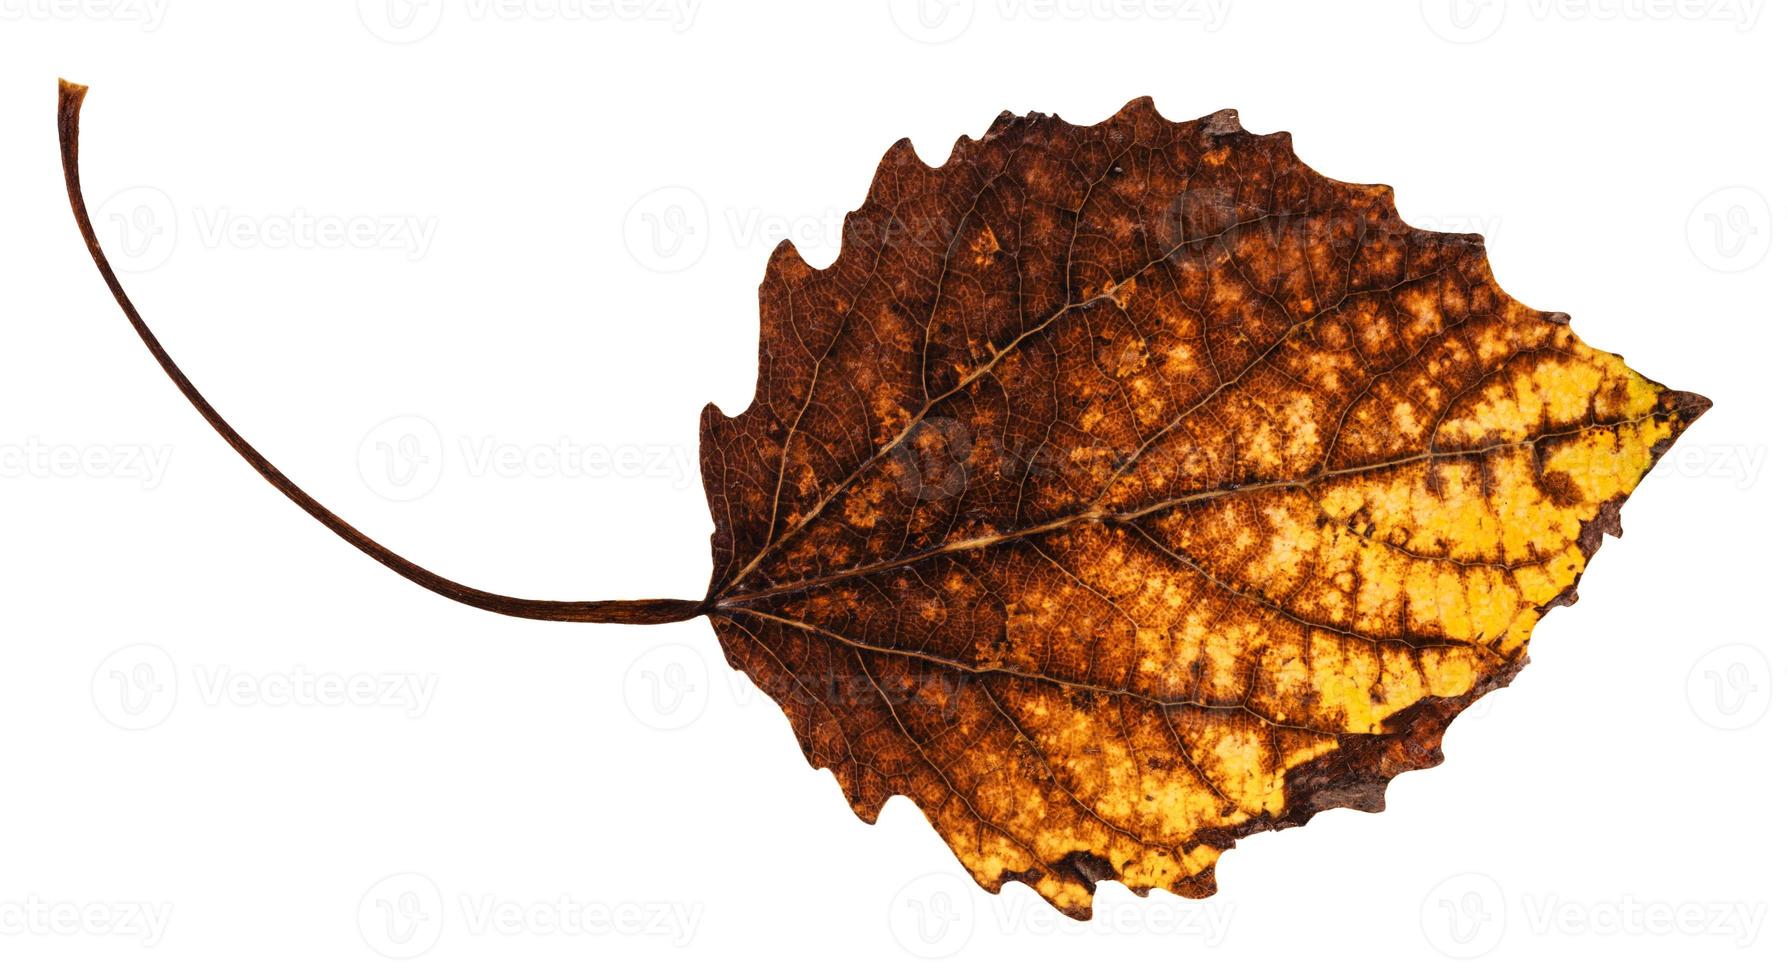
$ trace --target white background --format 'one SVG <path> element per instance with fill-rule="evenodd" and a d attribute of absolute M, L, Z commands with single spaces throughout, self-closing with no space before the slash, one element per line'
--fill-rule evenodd
<path fill-rule="evenodd" d="M 1777 976 L 1787 953 L 1782 797 L 1781 596 L 1781 263 L 1770 216 L 1787 209 L 1782 115 L 1787 10 L 1707 3 L 1270 4 L 1021 2 L 608 5 L 597 0 L 374 0 L 281 5 L 164 0 L 0 0 L 0 465 L 0 972 L 7 976 L 472 976 L 713 975 L 726 969 L 901 975 L 930 957 L 957 975 L 1425 975 L 1452 967 L 1471 974 Z M 136 302 L 201 388 L 248 437 L 322 501 L 401 553 L 472 585 L 537 598 L 698 597 L 707 583 L 710 521 L 694 467 L 699 407 L 744 408 L 754 383 L 758 278 L 780 237 L 823 265 L 884 148 L 904 135 L 933 163 L 1008 107 L 1093 123 L 1143 93 L 1174 119 L 1234 106 L 1251 131 L 1292 130 L 1303 159 L 1337 179 L 1391 183 L 1415 224 L 1485 234 L 1501 284 L 1533 307 L 1570 311 L 1580 335 L 1657 379 L 1716 401 L 1631 502 L 1570 607 L 1538 627 L 1527 671 L 1452 726 L 1443 767 L 1397 779 L 1385 814 L 1325 813 L 1306 828 L 1247 839 L 1220 863 L 1218 896 L 1201 904 L 1103 887 L 1090 926 L 1058 917 L 1025 888 L 981 894 L 907 800 L 867 827 L 850 814 L 830 773 L 808 769 L 780 713 L 727 667 L 704 621 L 651 628 L 511 621 L 454 605 L 399 580 L 313 524 L 229 453 L 148 359 L 90 267 L 63 199 L 52 119 L 56 76 L 91 84 L 83 141 L 88 201 Z"/>

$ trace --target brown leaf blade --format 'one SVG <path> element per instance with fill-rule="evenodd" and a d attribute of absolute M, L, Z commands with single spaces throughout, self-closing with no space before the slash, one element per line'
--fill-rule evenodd
<path fill-rule="evenodd" d="M 1324 808 L 1380 809 L 1389 777 L 1439 762 L 1441 733 L 1458 711 L 1520 670 L 1533 624 L 1573 588 L 1627 493 L 1708 402 L 1655 384 L 1575 337 L 1563 316 L 1527 309 L 1495 286 L 1480 237 L 1415 230 L 1397 216 L 1388 187 L 1332 182 L 1298 161 L 1286 136 L 1248 134 L 1230 112 L 1173 124 L 1142 99 L 1094 127 L 1008 114 L 933 170 L 903 141 L 887 154 L 832 266 L 813 270 L 784 242 L 763 282 L 760 378 L 752 406 L 732 419 L 710 405 L 702 417 L 702 463 L 716 525 L 710 615 L 729 660 L 781 704 L 811 764 L 832 769 L 856 813 L 871 821 L 892 794 L 911 797 L 982 886 L 1023 880 L 1066 914 L 1087 917 L 1097 880 L 1197 897 L 1214 892 L 1214 861 L 1242 835 L 1297 824 Z"/>

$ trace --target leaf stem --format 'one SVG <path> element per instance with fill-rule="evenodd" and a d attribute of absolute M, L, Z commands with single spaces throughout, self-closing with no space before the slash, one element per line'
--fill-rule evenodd
<path fill-rule="evenodd" d="M 709 612 L 708 601 L 667 599 L 572 601 L 522 599 L 471 588 L 427 570 L 369 538 L 298 487 L 222 418 L 169 356 L 128 297 L 99 244 L 84 201 L 78 169 L 79 117 L 87 86 L 59 80 L 58 125 L 63 170 L 71 207 L 90 255 L 119 306 L 155 360 L 196 410 L 255 471 L 322 525 L 375 560 L 410 581 L 454 601 L 488 611 L 521 618 L 565 622 L 653 624 L 683 621 Z"/>

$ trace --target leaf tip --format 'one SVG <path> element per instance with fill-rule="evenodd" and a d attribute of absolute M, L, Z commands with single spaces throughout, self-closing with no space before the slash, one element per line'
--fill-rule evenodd
<path fill-rule="evenodd" d="M 1684 426 L 1695 421 L 1713 406 L 1711 398 L 1692 392 L 1669 390 L 1661 396 L 1664 408 L 1678 417 Z"/>

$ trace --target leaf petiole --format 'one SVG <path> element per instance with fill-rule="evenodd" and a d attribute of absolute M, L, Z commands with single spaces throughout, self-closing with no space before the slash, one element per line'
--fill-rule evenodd
<path fill-rule="evenodd" d="M 520 618 L 565 622 L 652 624 L 685 621 L 708 612 L 708 601 L 664 599 L 573 601 L 524 599 L 479 590 L 440 576 L 393 552 L 353 527 L 296 485 L 227 423 L 179 368 L 144 321 L 120 283 L 98 241 L 84 201 L 78 169 L 79 117 L 87 86 L 59 80 L 58 125 L 62 162 L 70 205 L 92 259 L 116 301 L 146 347 L 191 405 L 255 471 L 321 524 L 375 560 L 410 581 L 447 598 L 479 609 Z"/>

